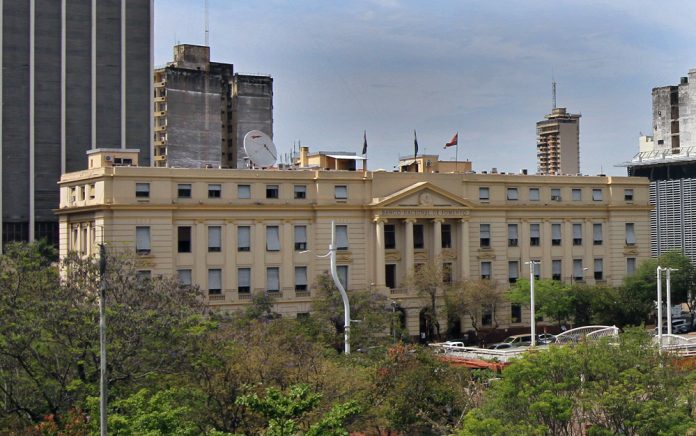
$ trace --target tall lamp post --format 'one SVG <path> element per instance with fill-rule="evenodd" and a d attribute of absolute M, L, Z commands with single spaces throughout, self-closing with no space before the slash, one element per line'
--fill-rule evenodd
<path fill-rule="evenodd" d="M 99 327 L 100 349 L 100 436 L 107 436 L 107 393 L 106 370 L 106 320 L 105 309 L 106 287 L 106 270 L 107 264 L 106 247 L 103 243 L 99 245 L 100 258 L 99 262 L 100 282 L 99 291 L 100 289 L 99 308 Z"/>
<path fill-rule="evenodd" d="M 524 263 L 529 265 L 530 271 L 530 298 L 531 338 L 531 345 L 532 347 L 536 346 L 536 329 L 535 310 L 534 287 L 535 286 L 534 269 L 535 265 L 539 265 L 541 261 L 535 261 L 531 260 Z"/>
<path fill-rule="evenodd" d="M 671 304 L 671 271 L 678 271 L 678 269 L 670 268 L 669 267 L 665 269 L 667 270 L 666 283 L 667 287 L 666 291 L 667 295 L 667 322 L 668 334 L 672 335 L 672 324 L 671 319 L 672 315 Z"/>
<path fill-rule="evenodd" d="M 330 270 L 333 281 L 341 296 L 344 308 L 344 354 L 350 354 L 350 306 L 348 297 L 344 287 L 340 281 L 337 273 L 336 256 L 337 248 L 335 244 L 335 222 L 331 221 L 331 242 L 329 246 L 329 253 L 317 257 L 330 257 Z M 309 253 L 311 250 L 306 250 L 301 253 Z"/>

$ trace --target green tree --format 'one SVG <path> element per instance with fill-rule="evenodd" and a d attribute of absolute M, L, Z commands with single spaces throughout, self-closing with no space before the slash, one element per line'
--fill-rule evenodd
<path fill-rule="evenodd" d="M 49 414 L 59 421 L 73 407 L 80 406 L 87 396 L 96 395 L 99 375 L 98 296 L 98 270 L 93 258 L 83 259 L 73 255 L 67 257 L 60 268 L 45 257 L 41 245 L 35 244 L 8 245 L 4 255 L 0 257 L 0 346 L 0 390 L 6 406 L 0 412 L 0 421 L 5 428 L 36 423 Z M 187 346 L 195 339 L 196 328 L 206 325 L 205 316 L 206 310 L 197 288 L 181 287 L 172 279 L 164 278 L 141 280 L 136 277 L 137 260 L 112 253 L 108 262 L 107 323 L 109 389 L 116 395 L 119 389 L 147 383 L 151 377 L 176 371 L 185 359 Z"/>
<path fill-rule="evenodd" d="M 696 424 L 691 409 L 696 399 L 693 389 L 693 377 L 686 379 L 686 374 L 673 364 L 672 356 L 661 354 L 652 345 L 647 334 L 639 328 L 621 335 L 618 339 L 583 343 L 573 346 L 554 347 L 527 353 L 504 370 L 501 379 L 495 383 L 487 394 L 483 406 L 469 414 L 463 425 L 462 435 L 481 434 L 510 434 L 509 429 L 528 425 L 531 434 L 548 434 L 567 435 L 582 434 L 585 429 L 591 426 L 593 434 L 684 434 Z"/>
<path fill-rule="evenodd" d="M 237 398 L 237 403 L 263 416 L 266 421 L 266 427 L 263 433 L 269 436 L 277 436 L 294 435 L 298 433 L 301 427 L 300 420 L 319 405 L 322 395 L 318 392 L 313 392 L 308 385 L 301 384 L 290 387 L 286 394 L 272 387 L 266 389 L 264 398 L 254 394 L 243 395 Z M 344 421 L 351 416 L 359 412 L 358 404 L 352 400 L 346 403 L 334 405 L 329 413 L 310 426 L 305 434 L 312 435 L 348 435 L 344 427 Z"/>
<path fill-rule="evenodd" d="M 507 292 L 498 286 L 495 281 L 487 280 L 466 280 L 454 283 L 445 290 L 445 304 L 449 317 L 456 316 L 468 316 L 472 327 L 476 332 L 479 337 L 484 328 L 495 330 L 499 324 L 497 316 L 499 306 L 507 301 Z M 491 316 L 491 326 L 486 326 L 482 325 L 482 319 L 488 312 Z"/>
<path fill-rule="evenodd" d="M 447 283 L 445 283 L 445 272 L 443 268 L 442 259 L 436 259 L 430 262 L 418 265 L 415 269 L 406 276 L 405 281 L 406 287 L 413 289 L 422 297 L 427 300 L 427 305 L 425 313 L 428 323 L 428 336 L 434 335 L 439 338 L 441 331 L 439 319 L 439 309 L 444 303 L 444 301 L 439 301 L 439 297 L 443 296 Z"/>
<path fill-rule="evenodd" d="M 574 311 L 575 298 L 571 287 L 560 281 L 556 280 L 543 279 L 535 281 L 535 310 L 537 314 L 557 321 L 560 326 L 564 321 L 569 321 Z M 530 283 L 528 279 L 520 279 L 511 290 L 509 296 L 512 302 L 524 305 L 529 306 L 530 302 Z"/>
<path fill-rule="evenodd" d="M 388 298 L 381 294 L 368 291 L 351 291 L 348 295 L 350 305 L 351 319 L 358 321 L 351 324 L 351 346 L 352 350 L 365 349 L 382 344 L 391 339 L 386 334 L 394 323 L 394 315 Z M 321 325 L 315 325 L 317 334 L 337 349 L 343 349 L 344 317 L 344 304 L 339 292 L 327 272 L 317 277 L 317 296 L 313 302 L 311 317 L 317 320 Z"/>

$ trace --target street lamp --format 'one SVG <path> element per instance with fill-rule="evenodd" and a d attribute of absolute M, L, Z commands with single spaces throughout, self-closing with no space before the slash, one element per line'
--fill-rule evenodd
<path fill-rule="evenodd" d="M 660 344 L 662 343 L 661 339 L 662 335 L 662 299 L 661 286 L 662 284 L 661 275 L 662 270 L 666 272 L 666 295 L 667 303 L 666 301 L 667 317 L 667 334 L 672 335 L 671 310 L 671 271 L 678 271 L 678 269 L 658 266 L 657 269 L 657 287 L 658 309 L 658 318 L 657 322 L 658 334 L 658 339 Z"/>
<path fill-rule="evenodd" d="M 330 268 L 332 279 L 342 298 L 344 309 L 344 354 L 350 354 L 350 306 L 348 297 L 344 287 L 338 277 L 336 261 L 336 256 L 337 248 L 335 244 L 335 222 L 331 221 L 331 240 L 328 253 L 317 257 L 330 257 Z M 308 250 L 301 252 L 306 254 L 310 251 Z"/>
<path fill-rule="evenodd" d="M 107 402 L 106 362 L 106 320 L 105 309 L 106 287 L 106 270 L 107 264 L 106 247 L 103 243 L 99 245 L 100 258 L 99 263 L 100 280 L 99 317 L 100 356 L 100 432 L 101 436 L 106 436 L 107 432 L 107 412 L 106 408 Z"/>
<path fill-rule="evenodd" d="M 535 281 L 534 274 L 534 266 L 540 264 L 540 261 L 535 261 L 531 260 L 524 263 L 529 265 L 530 271 L 530 300 L 531 332 L 531 345 L 532 347 L 536 346 L 536 330 L 535 311 L 534 288 Z"/>

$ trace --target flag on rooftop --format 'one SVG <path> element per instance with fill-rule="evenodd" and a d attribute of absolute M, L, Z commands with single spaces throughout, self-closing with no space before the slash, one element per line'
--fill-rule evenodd
<path fill-rule="evenodd" d="M 416 131 L 414 128 L 414 160 L 417 156 L 418 152 L 418 143 L 417 138 Z"/>
<path fill-rule="evenodd" d="M 452 138 L 449 142 L 445 143 L 444 147 L 442 148 L 445 148 L 458 145 L 458 131 Z"/>
<path fill-rule="evenodd" d="M 366 131 L 364 131 L 364 139 L 362 151 L 362 155 L 366 155 L 367 153 L 367 146 L 368 148 L 366 137 Z"/>

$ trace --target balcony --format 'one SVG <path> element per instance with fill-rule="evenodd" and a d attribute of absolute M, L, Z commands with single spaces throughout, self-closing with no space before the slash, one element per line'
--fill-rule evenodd
<path fill-rule="evenodd" d="M 166 131 L 166 125 L 158 125 L 160 126 L 155 126 L 154 129 L 155 132 L 162 132 Z"/>

